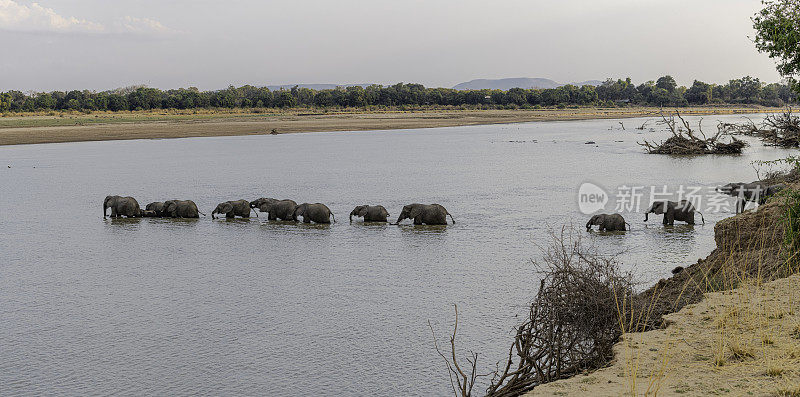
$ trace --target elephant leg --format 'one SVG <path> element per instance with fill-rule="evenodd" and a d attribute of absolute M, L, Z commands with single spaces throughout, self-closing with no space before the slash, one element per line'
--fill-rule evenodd
<path fill-rule="evenodd" d="M 413 223 L 415 225 L 422 225 L 423 223 L 421 218 L 419 217 L 415 217 Z"/>
<path fill-rule="evenodd" d="M 236 216 L 232 213 L 227 213 L 226 216 L 227 219 L 230 219 L 235 217 Z"/>
<path fill-rule="evenodd" d="M 277 220 L 277 215 L 274 213 L 270 212 L 269 214 L 268 212 L 268 220 Z"/>
<path fill-rule="evenodd" d="M 309 218 L 305 218 L 304 216 L 303 220 L 303 224 L 304 223 L 310 224 L 311 223 L 311 219 Z"/>

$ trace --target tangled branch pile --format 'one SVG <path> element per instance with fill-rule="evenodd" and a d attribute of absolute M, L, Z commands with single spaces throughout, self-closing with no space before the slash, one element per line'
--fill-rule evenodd
<path fill-rule="evenodd" d="M 603 257 L 581 245 L 580 235 L 563 228 L 561 234 L 553 236 L 553 244 L 544 251 L 542 271 L 543 277 L 538 294 L 531 305 L 528 319 L 517 328 L 516 336 L 504 368 L 497 371 L 487 392 L 487 396 L 515 396 L 527 391 L 538 385 L 567 377 L 584 370 L 601 367 L 612 359 L 612 348 L 622 334 L 626 318 L 630 317 L 630 308 L 625 303 L 630 301 L 633 289 L 630 275 L 620 273 L 617 261 L 612 258 Z"/>
<path fill-rule="evenodd" d="M 602 367 L 612 359 L 612 346 L 618 341 L 630 317 L 633 286 L 630 275 L 619 272 L 618 263 L 611 258 L 603 257 L 581 245 L 580 235 L 573 230 L 564 228 L 559 235 L 553 234 L 553 244 L 544 250 L 543 263 L 539 265 L 543 278 L 536 298 L 531 304 L 528 318 L 518 327 L 506 360 L 491 374 L 493 378 L 486 391 L 487 396 L 516 396 L 531 390 L 537 385 L 568 377 L 585 370 Z M 470 396 L 476 378 L 488 375 L 477 375 L 475 364 L 478 356 L 473 353 L 467 359 L 468 365 L 462 366 L 456 365 L 455 331 L 450 339 L 450 351 L 448 355 L 440 354 L 446 361 L 455 395 L 463 397 Z"/>
<path fill-rule="evenodd" d="M 702 137 L 698 137 L 687 121 L 683 119 L 679 112 L 675 112 L 682 125 L 679 125 L 672 114 L 668 117 L 661 113 L 661 123 L 667 126 L 673 135 L 665 141 L 658 143 L 653 143 L 646 141 L 639 143 L 642 146 L 651 154 L 695 155 L 700 154 L 740 154 L 747 143 L 732 136 L 727 130 L 723 128 L 723 124 L 718 125 L 718 131 L 713 137 L 707 137 L 702 130 L 702 118 L 698 124 L 698 131 Z M 720 139 L 730 135 L 730 142 L 724 142 Z"/>
<path fill-rule="evenodd" d="M 744 124 L 737 124 L 729 123 L 721 124 L 725 130 L 731 134 L 753 136 L 761 139 L 765 145 L 789 148 L 795 148 L 800 147 L 800 118 L 792 114 L 792 109 L 788 108 L 783 113 L 767 115 L 760 126 L 756 125 L 752 120 Z"/>

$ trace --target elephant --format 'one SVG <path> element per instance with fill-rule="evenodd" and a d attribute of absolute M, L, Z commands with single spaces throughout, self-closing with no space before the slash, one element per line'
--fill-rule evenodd
<path fill-rule="evenodd" d="M 152 202 L 148 204 L 147 203 L 145 210 L 148 211 L 153 211 L 155 217 L 163 217 L 165 214 L 165 206 L 164 202 Z"/>
<path fill-rule="evenodd" d="M 436 204 L 425 205 L 425 204 L 414 203 L 404 206 L 397 220 L 396 225 L 405 219 L 412 219 L 415 225 L 420 225 L 424 224 L 431 225 L 446 225 L 447 223 L 446 217 L 449 215 L 454 225 L 455 221 L 452 216 L 443 206 Z"/>
<path fill-rule="evenodd" d="M 267 204 L 272 204 L 278 201 L 280 201 L 273 198 L 263 198 L 264 197 L 249 202 L 250 209 L 251 208 L 256 209 L 261 207 L 262 205 Z"/>
<path fill-rule="evenodd" d="M 626 223 L 628 226 L 628 230 L 630 230 L 630 226 L 624 219 L 622 215 L 618 214 L 598 214 L 591 217 L 586 226 L 587 231 L 590 230 L 592 225 L 598 225 L 598 231 L 626 231 Z"/>
<path fill-rule="evenodd" d="M 218 204 L 216 208 L 211 212 L 212 219 L 215 219 L 214 214 L 225 214 L 226 218 L 234 218 L 235 216 L 239 216 L 245 218 L 250 218 L 250 213 L 252 208 L 247 200 L 239 200 L 235 201 L 228 201 Z"/>
<path fill-rule="evenodd" d="M 374 206 L 366 205 L 359 205 L 361 206 L 356 206 L 350 214 L 350 222 L 352 223 L 352 216 L 362 217 L 365 222 L 388 222 L 387 217 L 388 219 L 389 213 L 383 206 L 379 205 Z"/>
<path fill-rule="evenodd" d="M 282 200 L 278 200 L 270 198 L 261 198 L 250 202 L 250 208 L 258 208 L 260 212 L 268 212 L 268 220 L 282 220 L 284 221 L 295 220 L 294 216 L 294 212 L 297 205 L 295 201 L 286 199 Z"/>
<path fill-rule="evenodd" d="M 663 221 L 663 225 L 674 225 L 674 220 L 686 222 L 686 224 L 695 225 L 695 213 L 701 214 L 700 215 L 704 225 L 705 223 L 703 214 L 696 210 L 692 203 L 687 200 L 681 200 L 680 202 L 668 201 L 656 201 L 648 208 L 645 214 L 645 222 L 647 222 L 649 213 L 664 214 Z"/>
<path fill-rule="evenodd" d="M 116 196 L 107 196 L 104 201 L 103 208 L 104 214 L 104 218 L 106 218 L 106 212 L 108 208 L 111 208 L 111 217 L 115 218 L 124 216 L 129 218 L 134 217 L 142 217 L 142 211 L 137 201 L 132 197 L 123 197 L 115 195 Z"/>
<path fill-rule="evenodd" d="M 760 182 L 744 183 L 729 183 L 723 186 L 716 188 L 716 191 L 737 198 L 736 209 L 736 214 L 744 212 L 747 202 L 754 202 L 763 205 L 768 198 L 783 190 L 786 186 L 784 184 L 768 185 Z"/>
<path fill-rule="evenodd" d="M 147 210 L 143 210 L 141 216 L 144 217 L 161 217 L 153 210 L 149 210 L 145 209 Z"/>
<path fill-rule="evenodd" d="M 311 203 L 303 203 L 296 207 L 293 213 L 293 219 L 298 222 L 298 216 L 303 216 L 303 223 L 308 223 L 312 222 L 323 224 L 331 223 L 330 219 L 333 217 L 333 222 L 335 223 L 335 217 L 328 207 L 326 205 L 319 203 L 309 204 Z"/>
<path fill-rule="evenodd" d="M 164 213 L 166 217 L 179 218 L 199 218 L 199 214 L 206 215 L 199 211 L 197 206 L 192 200 L 170 200 L 164 202 L 165 206 Z"/>

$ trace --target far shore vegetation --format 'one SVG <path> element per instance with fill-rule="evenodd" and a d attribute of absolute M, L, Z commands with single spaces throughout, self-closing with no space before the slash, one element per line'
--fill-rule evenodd
<path fill-rule="evenodd" d="M 165 90 L 143 86 L 134 86 L 99 92 L 87 90 L 36 92 L 9 91 L 0 93 L 0 113 L 6 116 L 39 112 L 115 112 L 160 110 L 252 109 L 263 112 L 274 110 L 301 109 L 331 110 L 352 109 L 370 110 L 455 109 L 529 109 L 581 107 L 681 107 L 715 105 L 757 105 L 769 107 L 779 107 L 797 103 L 797 94 L 792 79 L 785 82 L 766 84 L 755 78 L 747 76 L 724 84 L 711 84 L 695 80 L 690 87 L 679 86 L 673 77 L 668 75 L 637 85 L 629 79 L 609 79 L 599 86 L 589 85 L 581 86 L 567 85 L 552 89 L 460 90 L 445 88 L 427 88 L 420 84 L 408 84 L 357 86 L 345 86 L 334 89 L 316 90 L 300 87 L 272 91 L 266 87 L 244 86 L 204 92 L 194 87 Z"/>

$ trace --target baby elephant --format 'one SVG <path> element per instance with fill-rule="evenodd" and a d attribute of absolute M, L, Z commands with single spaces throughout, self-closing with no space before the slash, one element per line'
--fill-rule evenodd
<path fill-rule="evenodd" d="M 389 213 L 383 206 L 379 205 L 374 206 L 366 205 L 361 205 L 354 208 L 350 215 L 350 222 L 352 223 L 353 216 L 362 217 L 365 222 L 388 222 L 387 217 L 388 219 Z"/>
<path fill-rule="evenodd" d="M 298 222 L 298 216 L 302 216 L 304 223 L 316 222 L 315 223 L 327 224 L 331 223 L 330 218 L 333 217 L 333 222 L 335 222 L 335 218 L 330 210 L 326 205 L 319 203 L 312 204 L 304 203 L 296 207 L 293 213 L 293 220 Z"/>
<path fill-rule="evenodd" d="M 436 204 L 425 205 L 425 204 L 414 203 L 404 206 L 396 223 L 398 223 L 406 219 L 412 219 L 415 225 L 420 225 L 424 224 L 431 225 L 446 225 L 448 215 L 455 225 L 455 222 L 452 216 L 443 206 Z"/>
<path fill-rule="evenodd" d="M 219 204 L 211 213 L 213 219 L 217 219 L 213 216 L 216 214 L 225 214 L 225 218 L 233 218 L 237 216 L 245 218 L 249 218 L 251 210 L 250 202 L 246 200 L 238 200 L 236 201 L 227 201 Z M 257 212 L 255 216 L 258 216 Z"/>
<path fill-rule="evenodd" d="M 161 217 L 165 216 L 165 211 L 166 207 L 164 202 L 152 202 L 147 204 L 145 210 L 146 214 L 143 216 Z M 153 215 L 147 215 L 151 213 Z"/>
<path fill-rule="evenodd" d="M 586 228 L 588 232 L 590 230 L 592 225 L 598 225 L 598 231 L 625 231 L 627 222 L 624 219 L 620 214 L 598 214 L 591 217 L 591 219 L 586 223 Z M 628 224 L 628 230 L 630 230 L 630 225 Z"/>

